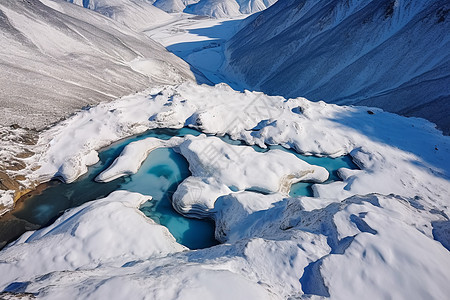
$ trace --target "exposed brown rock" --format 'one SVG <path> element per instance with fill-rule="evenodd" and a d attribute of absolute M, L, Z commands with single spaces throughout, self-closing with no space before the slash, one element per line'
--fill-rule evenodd
<path fill-rule="evenodd" d="M 19 190 L 20 186 L 20 184 L 16 181 L 12 179 L 6 174 L 5 173 L 0 171 L 0 189 L 5 190 Z"/>
<path fill-rule="evenodd" d="M 16 239 L 22 234 L 26 231 L 38 229 L 40 226 L 30 223 L 27 221 L 20 219 L 16 217 L 10 212 L 8 212 L 0 218 L 0 249 L 4 247 L 7 243 Z"/>
<path fill-rule="evenodd" d="M 23 300 L 30 299 L 34 299 L 37 297 L 33 294 L 31 293 L 27 293 L 19 292 L 21 293 L 5 292 L 1 292 L 0 295 L 0 300 L 16 300 L 18 299 Z"/>
<path fill-rule="evenodd" d="M 26 168 L 26 164 L 23 161 L 19 160 L 15 160 L 8 162 L 6 166 L 6 169 L 12 171 L 18 171 Z"/>
<path fill-rule="evenodd" d="M 14 180 L 18 181 L 22 181 L 26 180 L 26 177 L 23 175 L 16 175 L 15 177 L 14 175 Z"/>
<path fill-rule="evenodd" d="M 27 149 L 24 149 L 23 152 L 20 153 L 15 156 L 20 159 L 28 158 L 34 155 L 35 153 Z"/>
<path fill-rule="evenodd" d="M 37 165 L 32 167 L 31 166 L 31 171 L 35 171 L 41 168 L 41 166 Z"/>

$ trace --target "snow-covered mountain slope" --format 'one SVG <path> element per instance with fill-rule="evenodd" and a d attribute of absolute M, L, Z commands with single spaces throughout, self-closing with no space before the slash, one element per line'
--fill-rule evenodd
<path fill-rule="evenodd" d="M 185 62 L 168 52 L 160 45 L 142 34 L 138 34 L 124 26 L 97 13 L 63 1 L 40 0 L 30 0 L 24 1 L 6 0 L 0 2 L 0 44 L 5 46 L 0 47 L 0 125 L 18 124 L 24 127 L 41 128 L 59 120 L 86 105 L 90 105 L 109 100 L 147 88 L 151 84 L 169 84 L 195 78 Z"/>
<path fill-rule="evenodd" d="M 155 1 L 141 0 L 65 0 L 67 1 L 92 10 L 111 18 L 136 30 L 143 30 L 157 23 L 167 21 L 172 17 L 165 12 L 151 4 Z"/>
<path fill-rule="evenodd" d="M 450 119 L 448 115 L 450 108 L 450 30 L 449 1 L 406 0 L 402 1 L 386 0 L 344 0 L 322 1 L 283 0 L 256 16 L 249 17 L 247 25 L 229 41 L 227 46 L 228 70 L 238 79 L 246 82 L 248 88 L 259 90 L 269 94 L 289 97 L 304 96 L 313 101 L 322 100 L 333 103 L 377 106 L 389 111 L 409 116 L 425 117 L 435 123 L 448 134 L 450 130 Z"/>
<path fill-rule="evenodd" d="M 185 1 L 179 0 L 157 0 L 152 4 L 155 6 L 166 12 L 170 13 L 181 12 L 186 8 L 186 4 Z"/>
<path fill-rule="evenodd" d="M 66 0 L 67 1 L 91 9 L 116 20 L 134 29 L 141 30 L 145 29 L 157 23 L 166 21 L 172 18 L 167 13 L 184 12 L 197 15 L 208 16 L 215 18 L 227 18 L 239 16 L 245 14 L 250 14 L 261 11 L 272 5 L 277 0 L 196 0 L 192 1 L 188 0 L 94 0 Z"/>
<path fill-rule="evenodd" d="M 202 15 L 209 16 L 215 18 L 221 18 L 234 17 L 239 16 L 245 14 L 250 14 L 261 11 L 271 6 L 277 0 L 200 0 L 199 2 L 191 5 L 187 6 L 184 12 L 198 15 Z"/>
<path fill-rule="evenodd" d="M 143 156 L 156 146 L 180 147 L 179 152 L 188 159 L 192 173 L 176 190 L 176 209 L 190 216 L 211 216 L 215 221 L 217 238 L 224 243 L 207 249 L 191 251 L 177 244 L 167 230 L 144 216 L 137 208 L 150 196 L 120 191 L 68 211 L 49 227 L 27 233 L 0 252 L 0 290 L 11 293 L 33 293 L 37 298 L 52 299 L 181 299 L 246 299 L 321 299 L 328 296 L 333 299 L 445 299 L 450 292 L 450 258 L 449 245 L 450 137 L 444 136 L 426 120 L 403 117 L 374 108 L 342 106 L 310 101 L 303 98 L 288 99 L 251 92 L 240 93 L 223 84 L 213 87 L 187 82 L 180 85 L 154 88 L 82 111 L 42 133 L 39 142 L 31 149 L 41 154 L 30 159 L 27 163 L 41 165 L 40 169 L 31 168 L 26 178 L 49 179 L 55 173 L 69 183 L 85 172 L 87 166 L 98 161 L 98 148 L 130 134 L 142 132 L 150 128 L 179 128 L 191 126 L 206 133 L 227 134 L 232 138 L 262 146 L 280 144 L 302 153 L 335 157 L 349 153 L 361 169 L 338 169 L 342 181 L 313 185 L 314 197 L 290 197 L 277 187 L 294 170 L 313 171 L 308 178 L 323 182 L 323 169 L 303 163 L 296 157 L 272 149 L 265 153 L 256 153 L 249 145 L 231 146 L 215 137 L 188 136 L 167 141 L 143 140 L 128 145 L 103 175 L 105 180 L 132 172 L 139 166 Z M 199 183 L 203 185 L 199 198 Z"/>

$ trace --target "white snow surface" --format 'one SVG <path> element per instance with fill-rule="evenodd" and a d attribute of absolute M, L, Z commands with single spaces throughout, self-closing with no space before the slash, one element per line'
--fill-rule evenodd
<path fill-rule="evenodd" d="M 150 197 L 124 191 L 116 191 L 103 199 L 88 203 L 73 209 L 66 213 L 51 225 L 38 231 L 26 233 L 1 253 L 3 257 L 18 257 L 0 265 L 2 287 L 9 279 L 17 280 L 21 278 L 57 271 L 84 269 L 91 269 L 103 264 L 119 267 L 130 260 L 146 257 L 152 257 L 165 256 L 170 253 L 182 251 L 186 248 L 177 243 L 166 227 L 159 225 L 155 223 L 138 210 L 140 205 L 152 198 Z M 140 233 L 134 235 L 129 233 L 136 230 Z M 141 239 L 141 235 L 146 237 Z"/>
<path fill-rule="evenodd" d="M 379 204 L 353 204 L 348 206 L 334 215 L 334 222 L 337 227 L 339 239 L 349 237 L 353 239 L 343 255 L 331 255 L 324 258 L 322 263 L 321 272 L 324 276 L 324 282 L 329 288 L 330 295 L 339 294 L 339 299 L 354 298 L 363 298 L 367 295 L 374 299 L 385 299 L 389 297 L 393 299 L 445 299 L 449 290 L 446 286 L 450 273 L 442 267 L 450 266 L 450 253 L 438 243 L 428 238 L 430 234 L 430 229 L 424 221 L 422 216 L 410 217 L 418 211 L 403 201 L 391 201 L 394 199 L 378 198 Z M 350 282 L 351 289 L 346 289 Z M 354 228 L 347 228 L 351 224 Z M 392 202 L 387 205 L 386 201 Z M 352 223 L 347 222 L 352 219 Z"/>
<path fill-rule="evenodd" d="M 52 299 L 108 298 L 119 299 L 126 295 L 135 299 L 197 299 L 201 297 L 219 299 L 259 299 L 320 298 L 329 296 L 333 299 L 444 299 L 450 292 L 449 222 L 450 176 L 450 140 L 423 119 L 407 118 L 371 108 L 343 106 L 309 101 L 303 98 L 288 99 L 251 92 L 240 93 L 223 84 L 212 87 L 187 82 L 178 86 L 163 86 L 97 106 L 81 112 L 42 133 L 35 151 L 42 154 L 29 161 L 42 167 L 27 176 L 31 179 L 47 180 L 56 175 L 70 182 L 85 172 L 87 167 L 98 159 L 97 150 L 113 141 L 152 128 L 177 128 L 191 126 L 206 133 L 228 134 L 233 138 L 264 147 L 268 144 L 280 144 L 302 153 L 336 157 L 349 153 L 361 170 L 339 169 L 343 182 L 314 185 L 314 197 L 291 198 L 278 190 L 273 172 L 277 172 L 276 162 L 293 164 L 284 171 L 303 163 L 278 152 L 272 157 L 273 150 L 260 155 L 244 146 L 229 146 L 213 137 L 188 137 L 178 146 L 180 153 L 201 166 L 189 164 L 193 175 L 180 185 L 180 192 L 198 199 L 199 189 L 209 195 L 210 207 L 196 205 L 185 214 L 206 215 L 211 211 L 216 224 L 216 237 L 225 244 L 191 252 L 176 244 L 163 228 L 146 219 L 136 208 L 147 197 L 125 192 L 115 193 L 103 200 L 91 202 L 65 213 L 52 227 L 29 233 L 0 252 L 1 290 L 36 293 L 37 297 Z M 133 160 L 125 154 L 116 161 L 117 174 L 126 174 L 140 165 L 143 156 L 159 142 L 151 140 L 129 147 L 137 153 Z M 217 162 L 227 160 L 235 168 L 236 180 L 243 177 L 252 187 L 255 176 L 271 193 L 266 195 L 247 189 L 246 183 L 233 182 L 231 170 L 220 164 L 213 164 L 204 151 L 210 143 L 218 150 Z M 244 169 L 261 170 L 261 174 L 245 176 Z M 27 271 L 19 271 L 22 257 L 26 257 Z M 234 154 L 236 147 L 245 148 L 242 157 Z M 86 259 L 88 251 L 95 253 L 93 261 Z M 66 257 L 70 245 L 76 255 Z M 259 165 L 247 166 L 257 156 Z M 110 249 L 109 243 L 118 243 L 117 249 Z M 233 184 L 239 189 L 234 193 L 229 185 Z M 159 235 L 154 245 L 146 245 Z M 99 241 L 94 238 L 100 228 Z"/>
<path fill-rule="evenodd" d="M 130 143 L 113 162 L 109 167 L 96 177 L 95 181 L 102 182 L 108 182 L 120 177 L 137 173 L 142 163 L 153 150 L 163 147 L 173 147 L 181 143 L 183 139 L 175 137 L 167 141 L 161 140 L 154 138 L 150 138 Z"/>

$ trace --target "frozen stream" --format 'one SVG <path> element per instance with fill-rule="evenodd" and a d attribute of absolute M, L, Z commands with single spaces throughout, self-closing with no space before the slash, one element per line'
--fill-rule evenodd
<path fill-rule="evenodd" d="M 178 184 L 191 175 L 188 163 L 184 157 L 169 148 L 160 148 L 152 151 L 136 174 L 126 177 L 122 177 L 107 183 L 99 183 L 92 180 L 103 170 L 119 155 L 125 146 L 134 141 L 141 140 L 148 137 L 154 137 L 166 140 L 174 136 L 199 135 L 200 132 L 186 128 L 178 130 L 163 129 L 151 130 L 141 135 L 117 142 L 99 153 L 100 161 L 89 169 L 88 173 L 84 175 L 75 182 L 70 184 L 65 184 L 55 181 L 48 183 L 46 189 L 39 189 L 26 195 L 20 199 L 16 208 L 12 213 L 17 218 L 42 226 L 50 224 L 67 209 L 78 206 L 88 201 L 103 198 L 114 190 L 122 189 L 154 197 L 141 207 L 141 211 L 156 222 L 167 227 L 178 242 L 192 249 L 206 248 L 217 244 L 214 235 L 214 223 L 210 220 L 189 219 L 182 216 L 173 209 L 171 203 L 171 196 L 177 188 Z M 337 170 L 342 167 L 356 169 L 349 156 L 340 157 L 335 159 L 324 157 L 303 156 L 279 146 L 270 146 L 267 150 L 254 146 L 256 151 L 268 151 L 272 149 L 283 149 L 291 152 L 309 163 L 323 166 L 331 173 L 328 182 L 339 180 Z M 312 196 L 311 183 L 302 182 L 292 185 L 291 196 Z M 231 144 L 243 144 L 239 141 L 234 141 L 225 136 L 223 140 Z"/>
<path fill-rule="evenodd" d="M 241 22 L 244 16 L 231 19 L 219 19 L 182 14 L 177 18 L 167 23 L 145 30 L 146 35 L 163 45 L 168 50 L 187 62 L 204 75 L 206 79 L 215 84 L 225 82 L 236 90 L 243 90 L 241 84 L 231 79 L 229 75 L 222 68 L 225 61 L 224 48 L 224 44 L 239 30 Z M 196 78 L 201 83 L 206 83 L 202 78 Z"/>

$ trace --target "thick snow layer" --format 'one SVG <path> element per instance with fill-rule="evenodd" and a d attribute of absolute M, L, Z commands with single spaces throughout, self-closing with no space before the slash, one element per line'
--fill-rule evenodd
<path fill-rule="evenodd" d="M 330 295 L 339 294 L 340 299 L 357 298 L 361 299 L 368 295 L 375 299 L 383 299 L 389 297 L 393 299 L 445 299 L 448 295 L 450 288 L 446 286 L 450 276 L 450 258 L 449 251 L 430 238 L 430 229 L 421 217 L 411 218 L 412 207 L 407 207 L 406 203 L 396 202 L 386 204 L 387 199 L 379 198 L 379 206 L 366 203 L 362 205 L 352 204 L 335 214 L 334 219 L 339 235 L 340 240 L 347 238 L 353 239 L 351 243 L 345 251 L 344 255 L 331 255 L 323 259 L 320 271 L 324 278 L 325 285 L 329 287 Z M 353 228 L 348 228 L 349 221 L 353 222 Z"/>
<path fill-rule="evenodd" d="M 235 72 L 235 80 L 246 82 L 246 88 L 262 91 L 268 94 L 289 97 L 302 96 L 314 101 L 321 100 L 332 103 L 374 106 L 405 115 L 423 117 L 435 123 L 446 133 L 450 134 L 450 121 L 448 117 L 450 93 L 450 70 L 449 39 L 450 23 L 448 15 L 448 1 L 406 0 L 401 1 L 385 0 L 359 0 L 317 1 L 288 0 L 278 2 L 260 14 L 248 18 L 246 26 L 230 40 L 226 47 L 228 62 L 227 73 Z"/>
<path fill-rule="evenodd" d="M 293 227 L 311 232 L 327 232 L 328 243 L 333 249 L 330 254 L 311 264 L 307 274 L 300 279 L 304 291 L 314 291 L 317 295 L 330 296 L 334 299 L 359 299 L 363 298 L 378 299 L 420 299 L 424 298 L 441 299 L 450 290 L 444 282 L 449 279 L 450 254 L 442 245 L 431 239 L 430 220 L 441 217 L 417 207 L 414 201 L 392 196 L 384 197 L 372 195 L 364 197 L 355 197 L 347 199 L 341 203 L 329 205 L 323 209 L 308 212 L 293 204 L 286 212 L 290 217 L 285 216 L 282 227 L 287 228 Z M 318 273 L 324 280 L 317 280 Z M 322 218 L 330 218 L 326 222 Z"/>
<path fill-rule="evenodd" d="M 333 299 L 407 299 L 416 298 L 441 299 L 450 293 L 450 252 L 444 246 L 449 244 L 450 138 L 444 136 L 427 120 L 402 117 L 373 108 L 340 106 L 306 100 L 267 96 L 256 92 L 237 92 L 223 84 L 214 87 L 185 83 L 178 86 L 162 86 L 83 111 L 44 132 L 34 150 L 42 155 L 32 157 L 28 163 L 42 166 L 28 175 L 29 180 L 47 180 L 55 175 L 72 182 L 86 170 L 87 165 L 96 162 L 98 148 L 123 137 L 157 127 L 176 128 L 192 126 L 206 133 L 228 134 L 233 138 L 264 147 L 268 144 L 280 144 L 306 154 L 337 156 L 349 153 L 361 170 L 339 169 L 343 182 L 313 185 L 315 197 L 291 198 L 279 191 L 265 195 L 246 186 L 263 185 L 266 191 L 278 191 L 277 170 L 289 170 L 301 162 L 272 150 L 260 155 L 246 146 L 228 146 L 214 137 L 188 138 L 178 146 L 181 153 L 202 167 L 191 166 L 192 175 L 178 189 L 190 200 L 200 199 L 204 192 L 211 205 L 195 205 L 187 214 L 212 216 L 216 224 L 216 237 L 225 244 L 201 250 L 187 251 L 163 233 L 163 229 L 146 219 L 136 208 L 145 197 L 123 192 L 67 212 L 51 228 L 26 234 L 17 242 L 0 252 L 1 291 L 36 293 L 41 298 L 121 298 L 125 294 L 129 297 L 159 299 L 196 298 L 281 299 L 329 296 Z M 113 176 L 133 171 L 155 141 L 130 147 L 108 172 Z M 27 271 L 18 272 L 22 257 L 26 257 Z M 101 233 L 97 242 L 83 237 L 93 237 L 100 227 Z M 214 162 L 214 158 L 219 162 L 227 160 L 235 170 Z M 66 257 L 70 244 L 77 258 Z M 235 154 L 236 147 L 247 149 L 241 155 Z M 132 152 L 138 154 L 132 162 L 127 155 Z M 120 245 L 112 247 L 101 236 Z M 263 174 L 257 173 L 258 168 L 269 169 Z M 97 255 L 90 262 L 88 251 Z M 123 199 L 137 199 L 132 205 Z M 246 165 L 259 156 L 258 163 Z M 154 241 L 158 233 L 166 237 Z M 151 230 L 150 234 L 142 234 L 142 230 Z M 278 169 L 277 161 L 284 165 Z"/>
<path fill-rule="evenodd" d="M 28 232 L 1 253 L 0 274 L 0 286 L 22 278 L 57 271 L 84 269 L 91 269 L 103 264 L 119 267 L 132 260 L 147 257 L 158 257 L 187 249 L 177 243 L 166 227 L 157 224 L 149 219 L 138 210 L 139 206 L 149 200 L 148 196 L 122 191 L 116 191 L 106 198 L 87 203 L 81 206 L 68 211 L 53 224 L 36 232 Z M 129 234 L 134 231 L 140 234 Z"/>
<path fill-rule="evenodd" d="M 256 299 L 268 300 L 276 298 L 268 292 L 259 284 L 234 271 L 239 262 L 231 261 L 229 265 L 212 262 L 202 263 L 198 262 L 195 254 L 191 256 L 171 257 L 164 259 L 159 259 L 136 261 L 132 261 L 121 268 L 104 267 L 88 270 L 82 269 L 71 272 L 53 272 L 33 283 L 17 284 L 15 288 L 24 290 L 25 289 L 41 290 L 44 284 L 48 284 L 46 291 L 42 290 L 39 296 L 43 298 L 52 299 L 123 299 L 131 297 L 135 299 L 179 299 L 194 300 L 199 298 L 224 300 L 233 299 L 239 300 Z M 59 284 L 53 284 L 56 279 Z"/>
<path fill-rule="evenodd" d="M 42 1 L 34 0 L 24 1 L 6 0 L 0 2 L 0 44 L 9 46 L 0 48 L 0 125 L 18 124 L 30 128 L 42 128 L 70 115 L 75 110 L 104 101 L 109 100 L 147 88 L 152 84 L 168 84 L 194 78 L 189 65 L 166 51 L 161 45 L 100 14 L 66 2 L 48 0 Z M 141 67 L 134 67 L 142 62 Z"/>
<path fill-rule="evenodd" d="M 143 0 L 65 0 L 75 4 L 95 11 L 119 22 L 135 30 L 140 31 L 158 23 L 165 22 L 171 19 L 171 16 L 160 9 L 152 5 L 153 1 Z"/>
<path fill-rule="evenodd" d="M 243 191 L 245 192 L 230 193 L 217 199 L 214 209 L 215 214 L 213 215 L 216 226 L 216 238 L 220 241 L 229 243 L 252 237 L 254 233 L 260 231 L 257 227 L 262 225 L 256 220 L 265 218 L 265 213 L 275 208 L 275 203 L 281 203 L 285 197 L 280 193 L 264 195 L 253 192 Z M 269 219 L 274 218 L 269 216 Z M 266 230 L 267 228 L 262 229 Z"/>
<path fill-rule="evenodd" d="M 189 138 L 178 146 L 179 151 L 188 161 L 190 170 L 195 179 L 187 180 L 181 183 L 174 195 L 172 204 L 177 211 L 192 216 L 204 216 L 206 212 L 214 208 L 215 200 L 221 196 L 229 194 L 232 190 L 236 191 L 253 190 L 265 193 L 271 193 L 278 192 L 284 195 L 288 195 L 291 185 L 300 181 L 323 182 L 328 179 L 328 173 L 325 168 L 308 164 L 290 153 L 279 150 L 272 150 L 265 153 L 258 153 L 252 147 L 230 145 L 216 137 L 200 136 L 196 138 Z M 201 190 L 200 194 L 193 197 L 194 189 Z"/>

